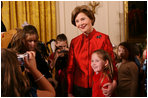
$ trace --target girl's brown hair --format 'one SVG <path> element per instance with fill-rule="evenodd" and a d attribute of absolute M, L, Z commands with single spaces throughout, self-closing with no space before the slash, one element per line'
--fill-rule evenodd
<path fill-rule="evenodd" d="M 114 72 L 112 60 L 108 53 L 105 51 L 101 49 L 94 51 L 93 54 L 96 53 L 98 56 L 99 57 L 103 59 L 104 61 L 108 60 L 108 65 L 104 67 L 103 72 L 104 73 L 107 75 L 108 75 L 108 77 L 112 80 L 113 80 L 114 74 Z"/>
<path fill-rule="evenodd" d="M 15 52 L 9 49 L 6 49 L 2 48 L 1 51 L 1 96 L 4 97 L 8 97 L 12 96 L 10 97 L 22 96 L 26 96 L 26 94 L 29 90 L 30 89 L 29 82 L 26 77 L 22 74 L 21 69 L 19 67 L 19 63 L 17 59 L 17 56 Z"/>
<path fill-rule="evenodd" d="M 17 33 L 15 33 L 10 42 L 10 48 L 15 51 L 19 53 L 25 53 L 27 49 L 26 48 L 24 44 L 24 33 L 22 29 L 16 29 L 17 31 Z"/>
<path fill-rule="evenodd" d="M 31 25 L 27 25 L 25 26 L 24 26 L 23 30 L 26 36 L 26 34 L 31 34 L 29 35 L 35 34 L 37 37 L 38 40 L 39 36 L 36 28 L 34 27 L 36 26 Z"/>
<path fill-rule="evenodd" d="M 24 26 L 24 28 L 23 28 L 23 33 L 24 33 L 23 39 L 25 39 L 26 40 L 26 38 L 28 35 L 34 35 L 35 34 L 37 39 L 37 43 L 38 43 L 38 39 L 39 39 L 38 31 L 37 31 L 36 27 L 32 25 L 26 25 L 26 26 Z M 35 50 L 37 50 L 37 51 L 41 52 L 41 50 L 38 47 L 35 47 Z M 24 41 L 24 44 L 26 44 L 26 42 Z M 26 48 L 29 48 L 26 46 Z M 27 50 L 28 50 L 28 49 Z"/>

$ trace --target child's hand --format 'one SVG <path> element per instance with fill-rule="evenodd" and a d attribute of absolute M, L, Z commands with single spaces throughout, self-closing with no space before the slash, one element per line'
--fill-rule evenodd
<path fill-rule="evenodd" d="M 64 48 L 64 50 L 69 51 L 69 48 L 65 47 L 67 48 Z"/>
<path fill-rule="evenodd" d="M 60 49 L 58 49 L 55 54 L 55 57 L 53 58 L 57 59 L 59 57 L 63 57 L 64 55 L 64 53 L 60 51 L 63 51 Z"/>
<path fill-rule="evenodd" d="M 31 51 L 28 51 L 27 53 L 28 55 L 29 56 L 24 58 L 25 66 L 28 70 L 29 68 L 29 71 L 33 69 L 36 69 L 36 63 L 35 56 L 35 52 Z"/>

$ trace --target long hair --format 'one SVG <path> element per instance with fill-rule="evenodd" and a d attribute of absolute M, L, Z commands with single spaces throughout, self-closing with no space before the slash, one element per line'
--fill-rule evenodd
<path fill-rule="evenodd" d="M 1 51 L 1 96 L 4 97 L 8 97 L 12 96 L 10 97 L 22 96 L 26 96 L 26 94 L 29 90 L 30 89 L 29 82 L 26 77 L 22 74 L 21 69 L 19 67 L 19 63 L 17 59 L 17 56 L 15 52 L 9 49 L 6 49 L 2 48 Z"/>
<path fill-rule="evenodd" d="M 16 29 L 17 31 L 16 35 L 15 33 L 10 42 L 10 47 L 8 48 L 12 48 L 11 49 L 18 52 L 19 53 L 25 53 L 27 49 L 26 48 L 24 44 L 24 37 L 23 39 L 24 33 L 22 29 Z"/>
<path fill-rule="evenodd" d="M 101 49 L 94 51 L 93 54 L 96 53 L 98 56 L 99 57 L 103 59 L 104 61 L 108 60 L 108 65 L 104 67 L 103 72 L 104 74 L 108 76 L 111 80 L 113 80 L 114 74 L 114 72 L 112 60 L 108 53 L 105 51 Z"/>

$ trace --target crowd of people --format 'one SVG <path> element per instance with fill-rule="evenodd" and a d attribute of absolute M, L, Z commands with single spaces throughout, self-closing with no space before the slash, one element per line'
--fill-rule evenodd
<path fill-rule="evenodd" d="M 14 96 L 27 97 L 32 96 L 39 97 L 55 97 L 53 96 L 60 97 L 140 97 L 147 96 L 147 48 L 141 53 L 138 46 L 132 44 L 128 42 L 121 42 L 117 48 L 117 52 L 113 52 L 113 48 L 108 35 L 107 35 L 96 30 L 93 26 L 95 22 L 95 18 L 94 14 L 88 6 L 84 5 L 78 6 L 72 11 L 71 17 L 71 21 L 73 25 L 79 29 L 83 33 L 71 40 L 70 47 L 68 47 L 68 41 L 66 35 L 60 33 L 55 40 L 55 51 L 51 54 L 47 54 L 47 48 L 45 44 L 38 40 L 39 38 L 37 30 L 33 25 L 27 25 L 22 28 L 24 29 L 16 29 L 17 33 L 13 37 L 9 44 L 7 49 L 2 48 L 1 51 L 1 97 L 16 97 Z"/>

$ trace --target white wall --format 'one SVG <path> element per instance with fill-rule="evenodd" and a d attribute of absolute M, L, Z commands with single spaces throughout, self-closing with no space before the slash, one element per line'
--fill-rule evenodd
<path fill-rule="evenodd" d="M 110 39 L 112 43 L 113 44 L 117 45 L 122 41 L 124 41 L 124 25 L 123 5 L 123 1 L 98 1 L 100 2 L 100 6 L 96 8 L 96 15 L 95 13 L 96 20 L 94 26 L 94 27 L 96 30 L 106 34 L 109 35 Z M 80 34 L 82 33 L 76 28 L 76 27 L 72 25 L 71 20 L 71 13 L 74 8 L 78 5 L 84 5 L 84 4 L 88 5 L 89 1 L 57 1 L 57 34 L 63 33 L 67 36 L 69 44 L 70 44 L 71 39 L 72 39 Z"/>

